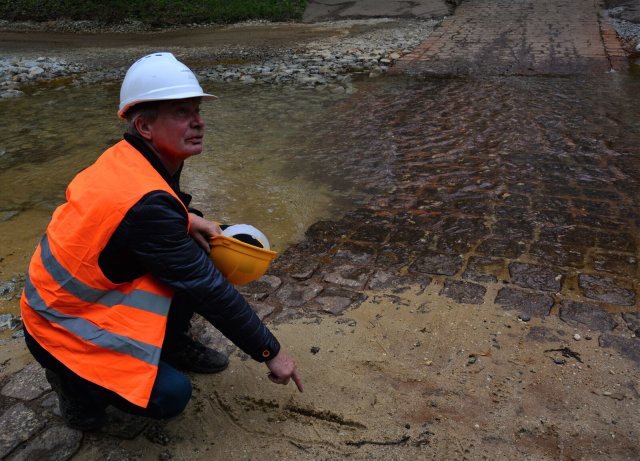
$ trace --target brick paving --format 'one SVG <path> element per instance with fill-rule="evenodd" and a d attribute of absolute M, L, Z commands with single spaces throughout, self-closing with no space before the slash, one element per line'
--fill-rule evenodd
<path fill-rule="evenodd" d="M 403 57 L 392 72 L 401 73 L 435 75 L 459 75 L 463 74 L 506 75 L 602 73 L 611 70 L 624 70 L 627 65 L 627 60 L 612 28 L 599 20 L 599 2 L 595 0 L 470 0 L 462 3 L 453 15 L 445 19 L 439 28 L 411 53 Z"/>

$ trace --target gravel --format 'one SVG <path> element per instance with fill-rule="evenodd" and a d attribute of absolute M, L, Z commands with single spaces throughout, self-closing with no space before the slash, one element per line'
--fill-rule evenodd
<path fill-rule="evenodd" d="M 438 24 L 439 20 L 407 20 L 369 19 L 322 22 L 318 27 L 341 29 L 358 27 L 364 31 L 344 37 L 340 34 L 294 47 L 283 49 L 262 49 L 236 46 L 206 51 L 208 59 L 203 62 L 228 62 L 232 64 L 200 65 L 194 68 L 201 79 L 222 82 L 241 82 L 249 84 L 279 84 L 328 89 L 333 92 L 348 92 L 352 91 L 351 78 L 356 74 L 373 78 L 385 74 L 393 63 L 411 50 L 428 36 Z M 0 57 L 0 98 L 21 96 L 25 85 L 54 81 L 74 85 L 121 79 L 126 71 L 126 67 L 142 54 L 138 49 L 133 48 L 121 50 L 70 50 L 64 57 L 43 55 L 35 58 L 17 57 Z M 113 30 L 89 21 L 75 22 L 62 22 L 46 27 L 51 31 L 65 31 L 100 32 Z M 130 56 L 127 66 L 123 67 L 103 64 L 111 61 L 98 56 L 111 53 Z M 180 53 L 180 58 L 196 58 L 204 51 L 197 49 L 187 49 Z M 131 23 L 116 27 L 115 31 L 128 32 L 137 25 Z M 13 27 L 29 30 L 38 26 L 24 23 Z M 10 31 L 9 25 L 0 21 L 0 27 Z"/>
<path fill-rule="evenodd" d="M 209 62 L 227 62 L 231 64 L 201 65 L 194 69 L 202 79 L 220 82 L 240 82 L 250 84 L 267 84 L 294 85 L 338 92 L 352 92 L 351 78 L 356 75 L 374 78 L 384 74 L 396 61 L 409 52 L 429 35 L 438 24 L 439 20 L 393 19 L 369 19 L 365 20 L 346 20 L 318 23 L 318 27 L 341 29 L 360 26 L 363 32 L 345 37 L 340 35 L 285 49 L 260 49 L 253 47 L 234 46 L 213 50 L 206 50 Z M 45 55 L 34 57 L 0 57 L 0 99 L 22 96 L 25 85 L 56 81 L 60 84 L 74 85 L 121 79 L 130 63 L 143 54 L 139 49 L 130 48 L 121 50 L 110 49 L 92 50 L 71 50 L 63 56 Z M 0 20 L 0 28 L 4 30 L 46 30 L 54 32 L 138 32 L 147 30 L 142 24 L 134 21 L 109 26 L 93 21 L 57 21 L 53 23 L 11 23 Z M 640 54 L 640 24 L 625 19 L 625 6 L 604 10 L 604 18 L 614 26 L 626 50 L 636 60 L 640 60 L 635 54 Z M 127 57 L 128 66 L 112 65 L 112 60 L 102 58 L 109 53 Z M 195 59 L 203 50 L 187 49 L 183 52 Z M 247 24 L 273 25 L 263 21 L 254 21 Z M 189 27 L 208 27 L 193 25 Z"/>

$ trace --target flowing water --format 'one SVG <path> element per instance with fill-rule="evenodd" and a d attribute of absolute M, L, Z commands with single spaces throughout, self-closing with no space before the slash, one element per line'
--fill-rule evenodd
<path fill-rule="evenodd" d="M 281 252 L 291 243 L 301 238 L 306 228 L 318 219 L 329 217 L 347 204 L 346 195 L 329 183 L 315 180 L 308 170 L 308 158 L 313 156 L 314 147 L 308 144 L 306 135 L 344 97 L 309 90 L 239 85 L 207 85 L 207 90 L 219 96 L 219 100 L 203 104 L 201 111 L 208 127 L 203 154 L 189 159 L 183 171 L 182 188 L 194 196 L 193 206 L 201 210 L 207 218 L 224 223 L 249 223 L 258 227 L 269 237 L 272 249 Z M 102 151 L 120 139 L 125 125 L 115 118 L 119 88 L 115 85 L 97 85 L 86 87 L 43 90 L 26 97 L 0 101 L 0 119 L 4 120 L 0 141 L 0 282 L 4 282 L 25 270 L 31 253 L 44 230 L 52 212 L 64 199 L 66 186 L 76 173 L 94 161 Z M 17 310 L 17 299 L 10 295 L 0 301 L 0 308 L 13 312 Z"/>
<path fill-rule="evenodd" d="M 319 219 L 335 217 L 351 206 L 366 204 L 373 209 L 442 217 L 471 216 L 465 221 L 443 221 L 432 229 L 432 238 L 441 249 L 468 250 L 506 214 L 524 227 L 550 219 L 569 226 L 577 224 L 597 232 L 609 223 L 621 237 L 635 242 L 622 248 L 625 256 L 636 254 L 640 129 L 640 82 L 635 76 L 612 74 L 589 78 L 513 78 L 411 80 L 390 78 L 359 84 L 359 92 L 347 96 L 306 90 L 259 86 L 204 85 L 221 99 L 203 105 L 203 115 L 208 125 L 205 151 L 189 160 L 183 173 L 182 188 L 194 195 L 194 206 L 202 210 L 208 218 L 226 223 L 251 223 L 262 229 L 278 252 L 300 239 L 306 228 Z M 0 141 L 0 282 L 23 270 L 55 207 L 62 202 L 67 182 L 121 136 L 123 125 L 114 119 L 118 88 L 112 85 L 41 91 L 29 97 L 0 101 L 0 117 L 4 121 Z M 18 301 L 11 299 L 0 308 L 15 311 Z"/>

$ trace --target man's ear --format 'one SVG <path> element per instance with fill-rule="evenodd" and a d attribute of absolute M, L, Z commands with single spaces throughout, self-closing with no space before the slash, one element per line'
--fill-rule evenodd
<path fill-rule="evenodd" d="M 152 124 L 148 121 L 146 117 L 140 116 L 134 120 L 134 126 L 139 134 L 147 141 L 152 141 L 152 131 L 151 126 Z"/>

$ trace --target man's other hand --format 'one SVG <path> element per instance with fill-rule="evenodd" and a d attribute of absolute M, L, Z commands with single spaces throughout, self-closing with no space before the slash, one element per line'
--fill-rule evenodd
<path fill-rule="evenodd" d="M 190 222 L 189 235 L 208 253 L 210 250 L 209 240 L 216 235 L 220 235 L 222 231 L 219 225 L 213 222 L 207 220 L 193 213 L 189 213 Z"/>

